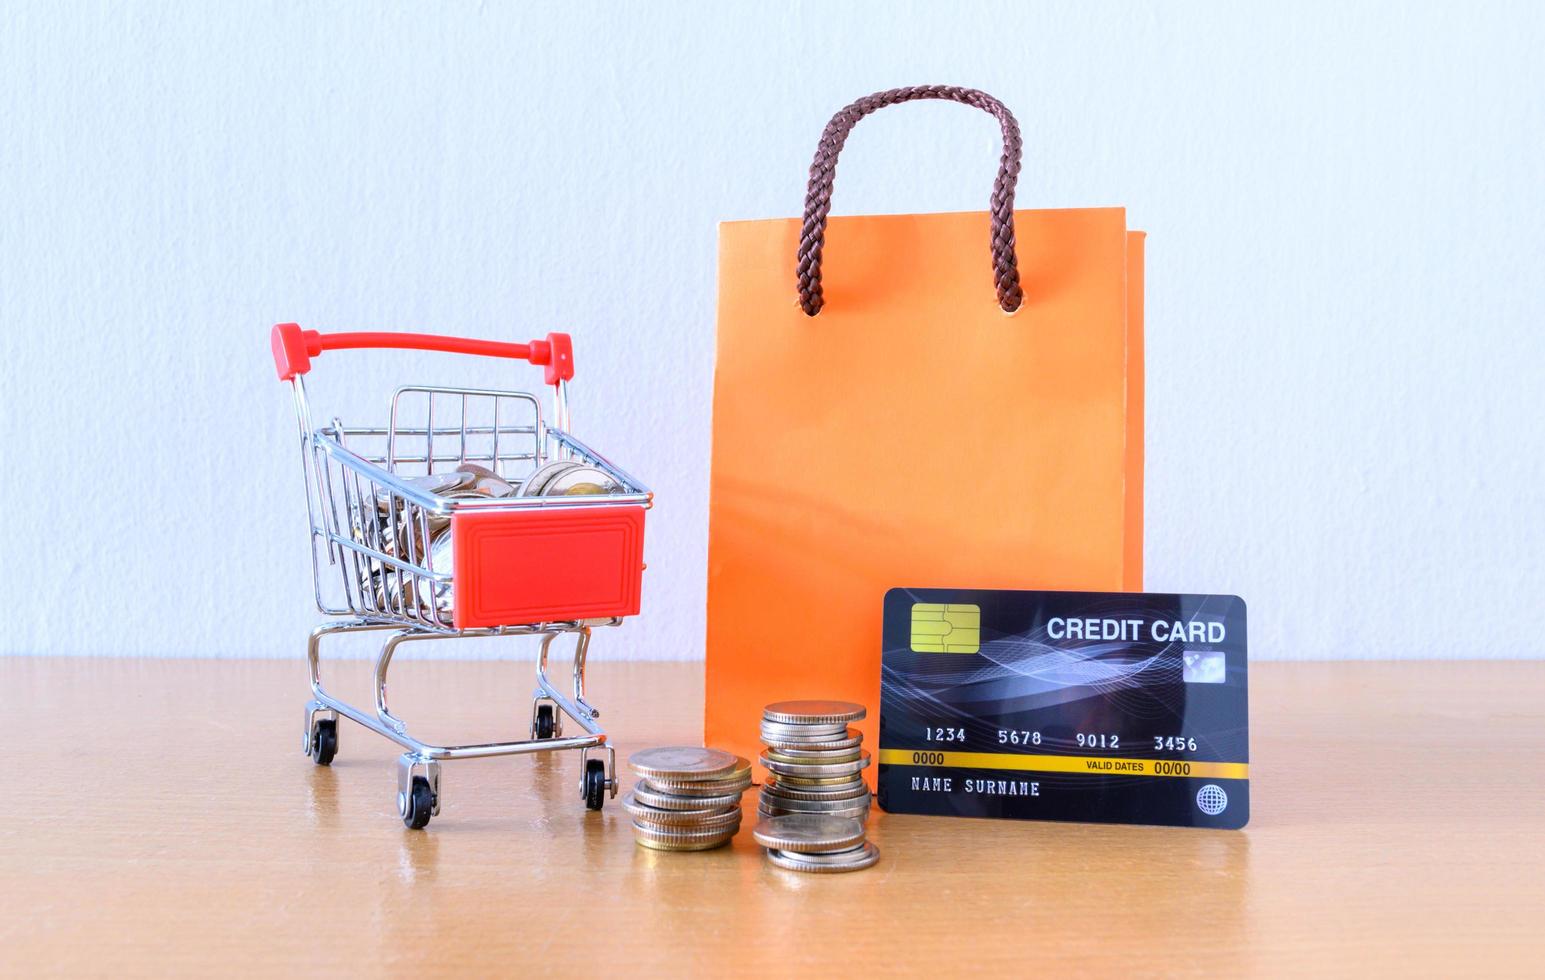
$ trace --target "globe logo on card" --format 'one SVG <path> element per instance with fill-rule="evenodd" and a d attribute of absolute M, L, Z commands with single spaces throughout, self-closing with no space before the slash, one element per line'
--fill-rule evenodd
<path fill-rule="evenodd" d="M 980 648 L 980 627 L 981 613 L 979 605 L 959 603 L 918 603 L 911 606 L 910 635 L 910 649 L 915 652 L 975 654 Z"/>
<path fill-rule="evenodd" d="M 1219 785 L 1209 783 L 1203 786 L 1198 790 L 1196 798 L 1197 805 L 1205 814 L 1216 816 L 1222 813 L 1228 805 L 1228 795 Z"/>

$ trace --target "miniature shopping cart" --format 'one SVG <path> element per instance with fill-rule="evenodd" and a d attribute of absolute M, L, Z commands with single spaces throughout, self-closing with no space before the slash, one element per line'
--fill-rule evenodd
<path fill-rule="evenodd" d="M 340 714 L 404 747 L 398 762 L 398 807 L 406 826 L 421 829 L 441 807 L 440 761 L 567 749 L 580 750 L 580 792 L 588 809 L 597 810 L 618 790 L 614 751 L 585 696 L 585 662 L 594 626 L 614 626 L 640 609 L 644 515 L 653 500 L 649 489 L 570 435 L 566 387 L 574 372 L 571 338 L 561 333 L 525 345 L 393 332 L 320 334 L 291 323 L 275 325 L 270 339 L 279 378 L 291 382 L 300 430 L 316 600 L 322 614 L 347 618 L 326 621 L 311 633 L 308 649 L 312 695 L 305 712 L 304 749 L 317 765 L 330 765 L 337 751 Z M 394 654 L 402 643 L 441 637 L 539 636 L 529 739 L 442 747 L 419 741 L 388 708 L 386 677 Z M 322 351 L 361 348 L 417 349 L 517 359 L 541 366 L 553 394 L 553 418 L 544 418 L 541 401 L 530 392 L 411 386 L 396 389 L 385 427 L 313 426 L 304 377 Z M 327 693 L 320 680 L 320 643 L 328 635 L 371 630 L 389 631 L 375 664 L 373 710 L 360 709 Z M 566 693 L 547 676 L 550 647 L 558 636 L 573 637 L 572 684 Z M 572 720 L 584 734 L 564 736 L 563 719 Z"/>

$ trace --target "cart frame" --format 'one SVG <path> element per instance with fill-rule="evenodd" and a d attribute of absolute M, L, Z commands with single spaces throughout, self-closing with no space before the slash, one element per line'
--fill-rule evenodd
<path fill-rule="evenodd" d="M 618 792 L 615 752 L 598 720 L 601 712 L 585 698 L 585 670 L 594 627 L 617 625 L 637 607 L 636 581 L 630 598 L 607 595 L 601 606 L 621 604 L 618 614 L 466 626 L 459 606 L 450 615 L 443 606 L 459 579 L 479 570 L 458 560 L 455 571 L 436 567 L 428 553 L 430 521 L 452 526 L 458 514 L 511 515 L 563 512 L 592 531 L 625 508 L 638 509 L 638 540 L 628 539 L 622 560 L 633 560 L 642 547 L 642 512 L 652 506 L 653 492 L 570 435 L 567 382 L 573 375 L 572 347 L 566 334 L 549 334 L 546 341 L 512 344 L 416 334 L 320 334 L 289 323 L 275 326 L 271 339 L 278 375 L 292 384 L 305 475 L 315 602 L 319 611 L 334 618 L 311 631 L 307 649 L 312 698 L 304 705 L 303 750 L 318 765 L 330 764 L 338 748 L 338 717 L 344 717 L 404 747 L 397 766 L 399 814 L 408 828 L 421 828 L 441 810 L 441 761 L 577 749 L 580 757 L 580 795 L 593 811 Z M 423 639 L 540 636 L 529 738 L 476 744 L 440 745 L 418 740 L 388 707 L 387 675 L 399 645 Z M 420 349 L 521 359 L 543 366 L 553 393 L 553 427 L 543 423 L 540 401 L 528 392 L 418 386 L 401 387 L 394 394 L 387 428 L 313 426 L 304 378 L 312 358 L 327 350 L 356 348 Z M 592 497 L 515 497 L 450 500 L 411 482 L 401 468 L 419 465 L 431 476 L 437 463 L 485 461 L 519 481 L 509 468 L 529 463 L 533 470 L 557 457 L 602 470 L 620 491 Z M 389 630 L 374 663 L 374 710 L 361 709 L 327 692 L 321 679 L 321 645 L 326 636 Z M 560 635 L 574 638 L 567 692 L 547 675 L 552 645 Z M 428 414 L 421 428 L 403 423 L 403 396 L 424 396 Z M 434 417 L 436 396 L 460 401 L 457 424 L 437 427 Z M 468 425 L 469 399 L 492 404 L 493 425 Z M 530 404 L 531 422 L 501 420 L 500 407 L 511 402 Z M 340 576 L 342 601 L 330 600 L 320 550 Z M 375 454 L 353 452 L 348 439 L 386 440 Z M 530 451 L 501 450 L 501 438 L 530 442 Z M 563 735 L 565 717 L 581 728 L 583 734 Z M 420 456 L 403 447 L 416 437 L 424 442 Z M 436 442 L 443 437 L 458 448 L 442 453 Z M 639 568 L 621 567 L 623 577 L 642 574 Z M 481 438 L 484 448 L 469 450 Z"/>

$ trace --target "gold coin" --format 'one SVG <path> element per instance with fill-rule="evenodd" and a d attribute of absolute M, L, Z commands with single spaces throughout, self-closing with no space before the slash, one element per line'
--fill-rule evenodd
<path fill-rule="evenodd" d="M 780 775 L 776 775 L 776 782 L 780 785 L 792 787 L 817 787 L 853 783 L 855 776 L 843 776 L 815 778 Z"/>
<path fill-rule="evenodd" d="M 646 780 L 655 791 L 683 797 L 710 799 L 731 795 L 738 796 L 753 784 L 749 776 L 744 779 L 731 782 L 716 781 L 699 783 L 660 779 L 655 777 Z"/>
<path fill-rule="evenodd" d="M 689 843 L 675 843 L 653 840 L 640 837 L 635 840 L 638 845 L 654 850 L 663 851 L 701 851 L 713 849 L 723 846 L 731 841 L 735 835 L 731 833 L 720 837 L 701 842 Z"/>
<path fill-rule="evenodd" d="M 661 790 L 648 780 L 641 780 L 634 788 L 631 795 L 640 803 L 657 809 L 676 810 L 693 810 L 718 807 L 738 807 L 743 790 L 715 795 L 691 796 Z"/>
<path fill-rule="evenodd" d="M 688 818 L 683 820 L 673 819 L 680 816 L 683 811 L 656 811 L 663 820 L 646 814 L 641 810 L 629 808 L 629 812 L 633 817 L 635 827 L 645 828 L 660 835 L 674 835 L 700 832 L 732 832 L 740 826 L 742 815 L 738 808 L 709 817 Z"/>
<path fill-rule="evenodd" d="M 691 809 L 679 809 L 659 808 L 645 803 L 636 798 L 636 790 L 624 797 L 622 804 L 627 812 L 636 820 L 655 826 L 706 829 L 723 826 L 739 822 L 740 812 L 738 805 Z"/>
<path fill-rule="evenodd" d="M 727 827 L 696 831 L 684 828 L 676 829 L 650 827 L 635 820 L 632 825 L 637 844 L 661 850 L 699 850 L 718 846 L 734 837 L 739 829 L 739 822 Z"/>
<path fill-rule="evenodd" d="M 855 780 L 849 783 L 824 787 L 808 787 L 788 785 L 781 780 L 770 778 L 763 784 L 762 792 L 799 800 L 843 800 L 867 797 L 869 792 L 866 784 L 861 780 Z"/>

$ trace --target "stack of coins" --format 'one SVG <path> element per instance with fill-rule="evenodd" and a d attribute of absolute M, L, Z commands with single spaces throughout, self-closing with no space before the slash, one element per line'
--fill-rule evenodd
<path fill-rule="evenodd" d="M 847 725 L 866 716 L 862 705 L 835 701 L 786 701 L 766 706 L 761 725 L 761 739 L 766 747 L 759 758 L 769 772 L 760 795 L 760 812 L 763 817 L 806 813 L 867 820 L 871 795 L 860 774 L 870 761 L 869 753 L 861 748 L 862 733 Z"/>
<path fill-rule="evenodd" d="M 656 850 L 679 851 L 707 850 L 727 844 L 739 830 L 741 819 L 741 794 L 752 784 L 751 763 L 746 759 L 717 749 L 693 747 L 662 747 L 643 750 L 629 757 L 628 766 L 640 779 L 622 803 L 632 819 L 637 844 Z"/>
<path fill-rule="evenodd" d="M 846 872 L 870 867 L 879 860 L 879 850 L 874 844 L 866 841 L 864 825 L 859 819 L 812 813 L 796 813 L 762 818 L 754 832 L 755 839 L 765 847 L 768 859 L 777 866 L 796 871 L 820 873 Z"/>

